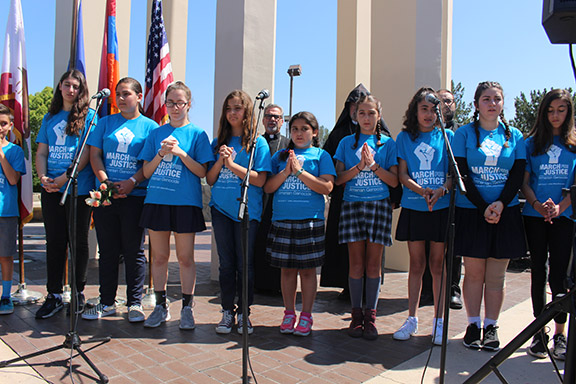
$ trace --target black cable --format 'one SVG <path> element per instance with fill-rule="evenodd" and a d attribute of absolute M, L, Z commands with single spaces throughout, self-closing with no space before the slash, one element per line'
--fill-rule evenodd
<path fill-rule="evenodd" d="M 575 79 L 576 81 L 576 67 L 573 53 L 572 44 L 569 44 L 569 54 L 573 71 Z"/>

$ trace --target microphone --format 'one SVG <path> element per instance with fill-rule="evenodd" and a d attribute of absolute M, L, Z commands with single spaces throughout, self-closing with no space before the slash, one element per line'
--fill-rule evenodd
<path fill-rule="evenodd" d="M 103 89 L 91 97 L 91 99 L 99 99 L 106 98 L 110 96 L 111 92 L 108 88 L 105 88 Z"/>
<path fill-rule="evenodd" d="M 436 106 L 440 103 L 440 101 L 437 97 L 432 94 L 428 94 L 425 96 L 425 100 L 430 103 Z"/>
<path fill-rule="evenodd" d="M 268 90 L 266 89 L 262 89 L 258 94 L 256 98 L 256 100 L 262 100 L 267 99 L 270 95 Z"/>

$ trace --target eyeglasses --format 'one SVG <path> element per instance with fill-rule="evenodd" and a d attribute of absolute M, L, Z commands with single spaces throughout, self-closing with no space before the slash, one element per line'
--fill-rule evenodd
<path fill-rule="evenodd" d="M 270 119 L 274 119 L 278 120 L 282 119 L 282 116 L 280 115 L 270 114 L 266 114 L 265 113 L 264 118 Z"/>
<path fill-rule="evenodd" d="M 454 100 L 452 99 L 443 99 L 444 104 L 446 105 L 450 105 L 454 103 Z"/>
<path fill-rule="evenodd" d="M 165 104 L 167 108 L 172 108 L 176 107 L 180 108 L 184 108 L 188 103 L 183 101 L 176 102 L 166 101 Z"/>

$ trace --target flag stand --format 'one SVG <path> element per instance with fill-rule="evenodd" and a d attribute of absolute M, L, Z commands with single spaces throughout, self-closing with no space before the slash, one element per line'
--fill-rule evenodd
<path fill-rule="evenodd" d="M 21 219 L 19 219 L 19 228 L 18 232 L 19 242 L 19 268 L 20 282 L 16 291 L 11 294 L 11 299 L 15 305 L 22 305 L 31 304 L 35 303 L 43 297 L 43 296 L 40 292 L 28 290 L 26 285 L 25 278 L 24 262 L 23 237 L 23 232 L 21 223 Z"/>

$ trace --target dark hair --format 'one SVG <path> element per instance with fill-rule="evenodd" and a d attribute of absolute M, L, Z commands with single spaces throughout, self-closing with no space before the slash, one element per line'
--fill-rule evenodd
<path fill-rule="evenodd" d="M 143 94 L 142 87 L 140 83 L 135 79 L 130 77 L 125 77 L 121 79 L 117 82 L 116 89 L 117 90 L 119 85 L 124 84 L 128 85 L 131 90 L 137 94 Z M 140 114 L 144 114 L 144 110 L 141 104 L 142 103 L 138 103 L 138 109 L 140 113 Z"/>
<path fill-rule="evenodd" d="M 312 128 L 313 132 L 319 132 L 319 125 L 317 120 L 315 116 L 311 112 L 303 111 L 299 112 L 292 116 L 289 122 L 289 127 L 290 131 L 295 120 L 302 119 Z M 289 150 L 296 148 L 291 138 L 290 140 L 288 146 L 288 147 L 279 154 L 279 159 L 284 162 L 287 159 Z M 314 138 L 313 136 L 312 145 L 315 147 L 319 147 L 319 139 L 317 134 Z"/>
<path fill-rule="evenodd" d="M 536 122 L 528 134 L 528 137 L 533 137 L 534 151 L 532 155 L 536 156 L 545 153 L 553 143 L 553 129 L 548 117 L 548 110 L 552 102 L 559 99 L 565 101 L 567 105 L 567 113 L 566 118 L 560 128 L 560 141 L 573 152 L 576 152 L 576 132 L 574 126 L 574 107 L 571 95 L 567 90 L 561 89 L 553 89 L 545 94 L 539 106 Z"/>
<path fill-rule="evenodd" d="M 216 154 L 221 146 L 228 143 L 232 135 L 232 127 L 228 121 L 226 115 L 229 100 L 236 98 L 240 99 L 241 104 L 244 108 L 244 116 L 242 122 L 243 131 L 241 138 L 241 145 L 247 152 L 251 141 L 250 132 L 250 123 L 252 119 L 254 136 L 256 135 L 255 122 L 251 117 L 253 112 L 252 109 L 253 105 L 251 97 L 245 92 L 241 90 L 234 90 L 224 99 L 218 130 L 217 139 Z"/>
<path fill-rule="evenodd" d="M 13 121 L 14 117 L 9 107 L 4 104 L 1 104 L 0 102 L 0 115 L 7 115 L 9 118 L 12 123 Z"/>
<path fill-rule="evenodd" d="M 79 136 L 85 125 L 85 121 L 89 106 L 89 95 L 86 80 L 82 72 L 75 69 L 71 69 L 63 74 L 60 79 L 58 85 L 55 89 L 51 104 L 48 112 L 52 115 L 58 114 L 62 109 L 64 104 L 62 94 L 60 87 L 65 80 L 69 78 L 73 78 L 79 82 L 78 95 L 70 111 L 66 128 L 66 134 L 70 136 L 73 135 Z"/>
<path fill-rule="evenodd" d="M 475 110 L 473 116 L 473 123 L 477 140 L 477 147 L 480 147 L 480 140 L 479 123 L 478 116 L 479 118 L 478 104 L 481 96 L 483 92 L 489 89 L 494 88 L 499 90 L 503 99 L 504 95 L 503 94 L 503 89 L 501 85 L 497 82 L 491 81 L 486 81 L 478 84 L 475 92 L 474 99 Z M 505 128 L 505 133 L 506 141 L 503 146 L 507 148 L 508 146 L 508 141 L 511 137 L 511 131 L 508 123 L 504 116 L 503 109 L 499 116 Z"/>
<path fill-rule="evenodd" d="M 415 94 L 411 100 L 407 109 L 404 116 L 403 123 L 404 126 L 403 131 L 407 132 L 413 141 L 417 139 L 420 135 L 418 119 L 418 106 L 421 101 L 425 100 L 426 96 L 430 94 L 434 96 L 439 99 L 438 95 L 432 88 L 426 87 L 421 87 Z"/>
<path fill-rule="evenodd" d="M 380 101 L 373 96 L 369 94 L 364 94 L 363 96 L 362 94 L 356 103 L 357 108 L 361 103 L 369 103 L 374 104 L 379 115 L 381 118 L 382 110 Z M 382 119 L 379 118 L 376 125 L 376 135 L 377 139 L 376 146 L 378 147 L 384 145 L 381 142 Z M 353 149 L 357 148 L 360 135 L 362 129 L 358 128 L 355 133 L 355 142 L 352 147 Z M 357 109 L 355 113 L 357 115 Z M 357 120 L 355 116 L 356 122 Z"/>

